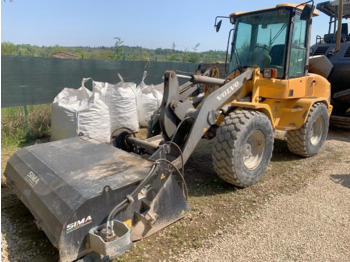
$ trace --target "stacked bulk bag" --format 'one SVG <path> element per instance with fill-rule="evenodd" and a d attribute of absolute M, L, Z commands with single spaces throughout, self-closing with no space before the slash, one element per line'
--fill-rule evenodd
<path fill-rule="evenodd" d="M 109 110 L 105 103 L 100 99 L 100 95 L 97 93 L 92 93 L 84 87 L 86 81 L 91 78 L 83 78 L 82 85 L 79 89 L 65 88 L 56 96 L 52 104 L 51 125 L 51 140 L 53 141 L 77 136 L 82 133 L 101 142 L 110 143 L 110 121 Z"/>
<path fill-rule="evenodd" d="M 163 96 L 161 92 L 156 89 L 154 85 L 146 85 L 144 81 L 147 75 L 147 71 L 144 71 L 144 74 L 141 82 L 137 87 L 137 112 L 139 120 L 139 125 L 143 127 L 147 127 L 150 119 L 154 112 L 159 108 L 162 101 Z M 160 90 L 162 90 L 161 85 L 163 84 L 161 84 L 157 86 Z"/>
<path fill-rule="evenodd" d="M 139 132 L 139 126 L 137 110 L 136 103 L 136 84 L 131 82 L 124 82 L 123 78 L 118 74 L 121 81 L 116 84 L 112 84 L 100 82 L 93 81 L 93 92 L 100 94 L 101 100 L 105 102 L 109 109 L 110 115 L 110 133 L 122 127 L 126 127 L 129 128 L 135 132 Z"/>
<path fill-rule="evenodd" d="M 162 96 L 164 92 L 164 82 L 156 85 L 154 85 L 154 89 L 158 91 Z"/>
<path fill-rule="evenodd" d="M 139 132 L 139 126 L 147 127 L 151 117 L 160 106 L 163 96 L 164 84 L 154 85 L 145 85 L 145 79 L 148 73 L 145 71 L 141 82 L 136 88 L 136 84 L 131 82 L 124 82 L 123 78 L 118 74 L 121 81 L 116 84 L 112 84 L 105 82 L 92 81 L 93 93 L 84 87 L 84 83 L 92 78 L 84 78 L 80 89 L 65 88 L 56 96 L 52 105 L 51 140 L 58 140 L 77 136 L 81 133 L 102 142 L 109 143 L 111 135 L 115 130 L 126 127 L 135 132 Z"/>

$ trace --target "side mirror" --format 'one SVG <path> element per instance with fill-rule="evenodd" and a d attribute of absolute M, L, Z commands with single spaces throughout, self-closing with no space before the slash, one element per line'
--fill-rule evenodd
<path fill-rule="evenodd" d="M 216 31 L 217 32 L 219 32 L 222 22 L 222 20 L 221 20 L 215 25 Z"/>
<path fill-rule="evenodd" d="M 313 5 L 307 4 L 305 5 L 300 17 L 300 20 L 304 20 L 308 21 L 308 20 L 312 19 L 313 13 L 315 6 Z"/>

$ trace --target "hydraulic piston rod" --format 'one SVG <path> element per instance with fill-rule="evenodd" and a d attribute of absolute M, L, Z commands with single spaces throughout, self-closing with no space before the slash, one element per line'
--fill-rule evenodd
<path fill-rule="evenodd" d="M 223 85 L 225 83 L 225 79 L 216 78 L 210 77 L 199 75 L 193 75 L 191 79 L 191 82 L 199 84 L 206 84 Z"/>
<path fill-rule="evenodd" d="M 178 78 L 187 79 L 191 82 L 197 84 L 207 84 L 222 85 L 225 83 L 225 79 L 222 79 L 210 77 L 199 75 L 194 75 L 190 76 L 186 75 L 180 75 L 178 74 L 176 75 Z"/>

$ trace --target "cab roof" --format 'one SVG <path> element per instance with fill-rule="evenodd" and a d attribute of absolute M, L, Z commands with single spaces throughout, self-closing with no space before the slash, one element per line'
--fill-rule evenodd
<path fill-rule="evenodd" d="M 284 7 L 294 8 L 298 7 L 296 8 L 302 11 L 305 5 L 306 4 L 299 4 L 301 5 L 290 3 L 285 3 L 283 4 L 279 4 L 274 7 L 263 9 L 253 11 L 243 12 L 235 12 L 231 14 L 230 13 L 230 18 L 233 18 L 240 15 L 245 14 L 251 14 L 262 11 L 272 11 L 276 9 Z M 313 15 L 314 17 L 319 15 L 319 13 L 315 10 L 314 9 Z"/>
<path fill-rule="evenodd" d="M 318 3 L 316 7 L 318 10 L 331 17 L 337 17 L 337 6 L 339 5 L 339 1 L 325 1 L 327 2 Z M 343 3 L 343 18 L 350 18 L 350 1 L 348 0 L 344 0 Z"/>

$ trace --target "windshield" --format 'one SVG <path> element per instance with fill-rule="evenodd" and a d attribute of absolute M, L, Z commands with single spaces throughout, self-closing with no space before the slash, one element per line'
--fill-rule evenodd
<path fill-rule="evenodd" d="M 231 59 L 229 68 L 230 72 L 243 67 L 250 67 L 256 64 L 262 70 L 267 67 L 277 69 L 277 78 L 281 78 L 284 76 L 285 66 L 286 42 L 288 29 L 290 21 L 290 11 L 286 9 L 279 9 L 272 11 L 261 12 L 254 14 L 244 15 L 237 18 L 235 25 L 235 36 L 234 41 L 232 44 Z"/>

